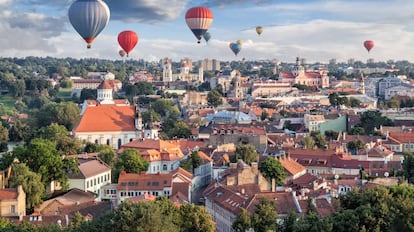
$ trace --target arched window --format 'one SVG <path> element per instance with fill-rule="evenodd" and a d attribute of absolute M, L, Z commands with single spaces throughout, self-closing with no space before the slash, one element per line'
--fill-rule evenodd
<path fill-rule="evenodd" d="M 110 145 L 110 139 L 107 139 L 106 142 L 107 145 Z"/>
<path fill-rule="evenodd" d="M 95 142 L 95 144 L 98 144 L 98 139 L 96 139 Z"/>
<path fill-rule="evenodd" d="M 163 166 L 163 171 L 167 171 L 167 165 L 165 163 Z"/>

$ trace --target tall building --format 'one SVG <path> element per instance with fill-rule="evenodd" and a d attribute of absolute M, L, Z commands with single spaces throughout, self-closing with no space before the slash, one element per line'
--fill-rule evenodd
<path fill-rule="evenodd" d="M 182 65 L 184 63 L 186 63 L 188 66 L 189 71 L 190 73 L 193 69 L 192 60 L 189 58 L 185 58 L 181 60 Z"/>
<path fill-rule="evenodd" d="M 206 58 L 206 59 L 200 61 L 200 65 L 198 65 L 204 69 L 202 70 L 209 71 L 215 71 L 220 70 L 220 61 L 219 61 L 215 59 L 211 59 L 211 60 Z"/>
<path fill-rule="evenodd" d="M 172 68 L 171 61 L 167 58 L 165 58 L 163 64 L 163 74 L 162 81 L 165 82 L 171 82 L 173 81 L 172 72 Z"/>

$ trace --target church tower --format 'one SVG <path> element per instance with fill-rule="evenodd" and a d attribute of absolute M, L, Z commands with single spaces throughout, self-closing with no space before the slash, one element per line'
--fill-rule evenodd
<path fill-rule="evenodd" d="M 172 68 L 170 60 L 167 58 L 166 58 L 163 65 L 163 79 L 162 77 L 163 82 L 170 82 L 174 81 L 172 79 Z"/>
<path fill-rule="evenodd" d="M 144 139 L 158 139 L 158 129 L 155 128 L 153 124 L 153 118 L 151 114 L 150 116 L 150 120 L 146 125 L 144 131 Z"/>
<path fill-rule="evenodd" d="M 99 86 L 97 88 L 97 100 L 98 100 L 100 104 L 114 104 L 113 97 L 113 88 L 111 84 L 110 84 L 108 80 L 103 80 Z"/>
<path fill-rule="evenodd" d="M 298 56 L 296 59 L 296 63 L 294 67 L 293 68 L 292 72 L 295 77 L 297 77 L 303 75 L 304 75 L 305 71 L 304 65 L 303 67 L 300 63 L 300 60 Z"/>
<path fill-rule="evenodd" d="M 364 80 L 365 82 L 363 73 L 361 70 L 360 75 L 360 81 L 359 79 L 360 83 L 360 87 L 359 89 L 361 94 L 365 95 L 365 87 Z"/>
<path fill-rule="evenodd" d="M 135 126 L 137 130 L 142 130 L 143 126 L 142 119 L 142 115 L 140 109 L 139 111 L 139 106 L 137 103 L 136 107 L 135 120 Z"/>

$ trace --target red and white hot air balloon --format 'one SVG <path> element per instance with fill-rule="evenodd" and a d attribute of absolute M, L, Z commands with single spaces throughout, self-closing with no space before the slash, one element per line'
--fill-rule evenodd
<path fill-rule="evenodd" d="M 186 23 L 193 33 L 198 40 L 198 44 L 200 41 L 211 25 L 214 17 L 210 9 L 206 7 L 194 7 L 189 9 L 186 13 L 185 17 Z"/>
<path fill-rule="evenodd" d="M 363 44 L 367 51 L 370 52 L 370 51 L 374 46 L 374 41 L 370 40 L 365 40 Z"/>
<path fill-rule="evenodd" d="M 121 47 L 121 48 L 126 52 L 127 58 L 129 54 L 137 44 L 138 42 L 138 36 L 135 32 L 130 30 L 125 30 L 127 31 L 123 31 L 118 34 L 118 42 Z"/>

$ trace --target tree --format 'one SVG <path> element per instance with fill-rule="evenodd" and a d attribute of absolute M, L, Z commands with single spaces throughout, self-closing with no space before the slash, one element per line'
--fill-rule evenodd
<path fill-rule="evenodd" d="M 153 122 L 157 122 L 161 121 L 161 115 L 156 112 L 152 109 L 150 109 L 142 113 L 142 121 L 144 124 L 148 123 L 152 121 Z"/>
<path fill-rule="evenodd" d="M 241 211 L 236 217 L 232 225 L 232 229 L 237 232 L 244 232 L 248 231 L 251 227 L 251 219 L 246 209 L 245 208 L 241 208 L 240 207 Z"/>
<path fill-rule="evenodd" d="M 276 226 L 277 214 L 275 209 L 276 205 L 274 200 L 263 199 L 259 199 L 259 204 L 256 205 L 256 209 L 254 213 L 251 218 L 251 223 L 254 230 L 255 231 L 261 231 L 265 232 L 272 231 L 276 231 Z"/>
<path fill-rule="evenodd" d="M 114 167 L 115 161 L 115 152 L 111 146 L 104 144 L 102 144 L 99 150 L 99 152 L 98 156 L 100 159 L 111 167 Z"/>
<path fill-rule="evenodd" d="M 149 165 L 148 161 L 143 158 L 142 157 L 138 151 L 134 149 L 127 149 L 121 153 L 118 158 L 116 166 L 119 171 L 119 172 L 124 171 L 128 173 L 140 173 L 144 171 L 147 171 Z"/>
<path fill-rule="evenodd" d="M 0 125 L 0 152 L 4 152 L 8 150 L 8 145 L 7 145 L 9 141 L 9 130 L 1 124 Z"/>
<path fill-rule="evenodd" d="M 285 232 L 294 232 L 294 228 L 293 228 L 298 218 L 298 215 L 294 212 L 290 211 L 292 212 L 287 213 L 289 214 L 283 218 L 281 222 L 278 226 L 278 231 Z"/>
<path fill-rule="evenodd" d="M 320 131 L 312 131 L 310 135 L 313 139 L 315 143 L 315 145 L 319 148 L 326 148 L 327 144 L 326 139 L 325 141 L 325 136 L 320 133 Z"/>
<path fill-rule="evenodd" d="M 365 133 L 365 131 L 363 127 L 353 127 L 349 132 L 350 135 L 364 135 Z"/>
<path fill-rule="evenodd" d="M 32 111 L 29 115 L 29 119 L 30 119 L 29 123 L 31 127 L 35 128 L 39 128 L 43 127 L 48 126 L 53 123 L 57 123 L 57 124 L 65 126 L 67 130 L 72 130 L 75 125 L 79 121 L 80 117 L 80 111 L 76 104 L 71 102 L 67 102 L 57 103 L 52 102 L 43 106 L 37 111 Z"/>
<path fill-rule="evenodd" d="M 30 131 L 30 129 L 27 124 L 24 123 L 20 120 L 16 120 L 13 126 L 14 127 L 11 127 L 9 131 L 9 135 L 10 141 L 17 142 L 22 141 L 28 138 Z"/>
<path fill-rule="evenodd" d="M 69 131 L 62 125 L 58 125 L 57 123 L 53 123 L 45 127 L 43 127 L 36 131 L 35 134 L 31 137 L 36 138 L 40 138 L 44 139 L 49 140 L 56 143 L 56 147 L 60 154 L 65 155 L 74 155 L 79 153 L 80 151 L 80 147 L 81 145 L 79 140 L 73 139 L 70 135 Z"/>
<path fill-rule="evenodd" d="M 392 126 L 393 122 L 388 118 L 381 115 L 381 112 L 377 111 L 365 111 L 367 112 L 362 113 L 360 117 L 360 122 L 357 126 L 364 128 L 366 134 L 372 134 L 374 133 L 374 129 L 378 129 L 381 125 L 384 126 Z"/>
<path fill-rule="evenodd" d="M 44 187 L 41 180 L 41 176 L 38 174 L 29 170 L 29 168 L 23 163 L 13 163 L 12 168 L 13 174 L 11 178 L 11 186 L 15 188 L 20 185 L 21 185 L 26 195 L 26 208 L 31 209 L 38 206 L 42 203 L 42 197 L 44 193 Z"/>
<path fill-rule="evenodd" d="M 274 179 L 276 184 L 279 186 L 283 185 L 283 182 L 287 175 L 284 170 L 284 168 L 282 165 L 279 160 L 273 157 L 267 157 L 264 161 L 260 163 L 259 169 L 262 174 L 268 181 L 272 181 Z"/>
<path fill-rule="evenodd" d="M 347 143 L 347 148 L 352 154 L 357 155 L 358 151 L 364 148 L 365 148 L 365 143 L 360 140 L 355 140 L 357 141 L 351 141 Z"/>
<path fill-rule="evenodd" d="M 414 183 L 414 155 L 410 152 L 405 152 L 403 153 L 404 159 L 402 166 L 404 175 L 406 179 L 409 183 Z"/>
<path fill-rule="evenodd" d="M 172 139 L 173 138 L 189 138 L 192 134 L 190 129 L 188 125 L 185 121 L 181 120 L 180 121 L 176 121 L 174 124 L 174 127 L 167 132 L 168 137 Z"/>
<path fill-rule="evenodd" d="M 52 142 L 48 140 L 36 138 L 31 141 L 26 147 L 18 147 L 13 150 L 13 155 L 21 162 L 26 163 L 30 170 L 41 175 L 42 183 L 46 186 L 53 180 L 59 181 L 62 185 L 64 189 L 68 187 L 67 185 L 68 177 L 68 171 L 77 172 L 77 166 L 73 164 L 75 164 L 74 159 L 62 158 L 56 148 L 56 143 Z"/>
<path fill-rule="evenodd" d="M 223 104 L 223 102 L 222 95 L 216 90 L 212 90 L 208 93 L 207 98 L 207 100 L 210 105 L 214 107 L 216 107 L 222 104 Z"/>
<path fill-rule="evenodd" d="M 210 214 L 206 211 L 204 207 L 193 205 L 195 204 L 184 204 L 179 207 L 182 223 L 180 226 L 180 231 L 193 232 L 214 232 L 215 228 L 212 222 L 212 219 Z"/>
<path fill-rule="evenodd" d="M 137 94 L 140 95 L 149 95 L 154 94 L 154 88 L 151 82 L 141 81 L 134 84 L 137 88 Z"/>
<path fill-rule="evenodd" d="M 256 151 L 255 147 L 251 144 L 240 144 L 236 146 L 235 156 L 234 154 L 232 162 L 237 162 L 237 160 L 241 159 L 246 163 L 250 165 L 253 162 L 257 162 L 259 157 L 258 153 Z"/>
<path fill-rule="evenodd" d="M 194 174 L 194 170 L 199 167 L 202 163 L 203 161 L 200 156 L 198 152 L 199 151 L 193 151 L 191 154 L 191 160 L 193 172 Z"/>
<path fill-rule="evenodd" d="M 331 140 L 337 140 L 339 134 L 340 133 L 332 130 L 328 130 L 324 132 L 326 139 Z"/>
<path fill-rule="evenodd" d="M 70 227 L 79 228 L 82 224 L 86 222 L 85 218 L 82 215 L 79 211 L 76 211 L 75 214 L 72 215 L 70 222 Z"/>
<path fill-rule="evenodd" d="M 308 136 L 307 136 L 303 138 L 303 142 L 306 149 L 311 149 L 315 146 L 315 142 L 313 138 L 314 137 Z"/>

